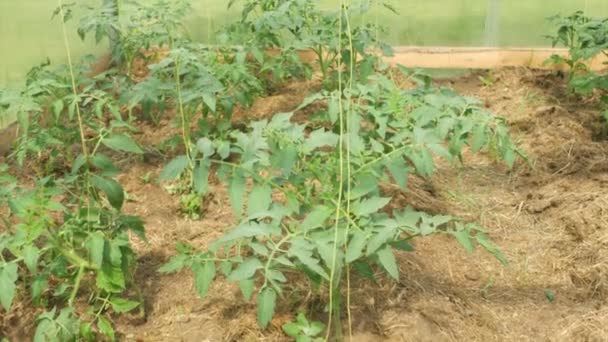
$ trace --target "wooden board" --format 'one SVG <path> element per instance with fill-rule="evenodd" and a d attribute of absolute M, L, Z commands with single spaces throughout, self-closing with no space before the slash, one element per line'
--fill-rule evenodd
<path fill-rule="evenodd" d="M 555 65 L 545 64 L 546 60 L 555 54 L 566 57 L 568 53 L 568 49 L 536 48 L 488 48 L 466 47 L 394 47 L 395 55 L 386 59 L 392 65 L 401 64 L 408 67 L 429 68 L 474 69 L 492 69 L 504 67 L 527 67 L 539 69 L 568 70 L 567 65 Z M 592 70 L 603 70 L 608 68 L 606 56 L 601 55 L 587 63 Z"/>

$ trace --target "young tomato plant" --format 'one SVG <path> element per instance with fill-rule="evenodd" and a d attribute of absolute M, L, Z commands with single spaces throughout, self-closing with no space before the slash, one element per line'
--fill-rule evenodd
<path fill-rule="evenodd" d="M 201 167 L 196 160 L 200 149 L 196 149 L 190 130 L 193 119 L 198 117 L 198 137 L 216 137 L 225 142 L 226 132 L 231 125 L 232 112 L 236 106 L 249 107 L 255 97 L 263 94 L 267 86 L 255 76 L 269 71 L 280 80 L 303 76 L 311 66 L 303 65 L 296 52 L 302 49 L 312 49 L 318 56 L 318 64 L 328 88 L 335 87 L 340 68 L 345 67 L 358 71 L 349 76 L 364 83 L 373 72 L 384 67 L 374 50 L 380 50 L 388 54 L 392 51 L 389 46 L 377 40 L 374 26 L 355 27 L 352 35 L 347 34 L 351 28 L 345 24 L 336 41 L 334 29 L 339 22 L 347 20 L 350 10 L 345 8 L 338 13 L 327 13 L 319 11 L 312 0 L 284 2 L 268 1 L 249 1 L 245 3 L 241 21 L 228 27 L 221 36 L 225 43 L 247 42 L 240 47 L 215 49 L 183 41 L 161 62 L 151 67 L 152 73 L 148 79 L 135 87 L 134 104 L 147 97 L 146 90 L 152 89 L 152 97 L 175 98 L 173 105 L 178 110 L 185 153 L 173 159 L 161 173 L 161 180 L 181 179 L 171 190 L 182 195 L 181 202 L 183 211 L 192 217 L 199 217 L 203 200 L 194 195 L 200 187 L 195 180 L 200 172 Z M 269 49 L 277 49 L 282 52 L 277 55 L 267 54 Z M 160 94 L 157 89 L 165 89 Z M 230 153 L 224 146 L 225 153 Z"/>
<path fill-rule="evenodd" d="M 301 34 L 304 29 L 311 24 L 311 19 L 319 13 L 313 2 L 309 1 L 289 0 L 285 1 L 263 0 L 245 0 L 242 5 L 243 9 L 240 20 L 226 27 L 218 36 L 220 43 L 227 45 L 238 45 L 243 46 L 246 53 L 252 56 L 251 63 L 255 70 L 267 81 L 264 88 L 268 89 L 292 78 L 310 78 L 312 74 L 311 66 L 302 62 L 297 51 L 307 47 L 299 45 L 302 41 Z M 229 8 L 239 1 L 231 0 L 228 5 Z"/>
<path fill-rule="evenodd" d="M 78 30 L 79 35 L 83 40 L 89 35 L 94 35 L 96 43 L 100 43 L 106 38 L 111 42 L 113 61 L 124 65 L 130 77 L 133 63 L 136 58 L 147 60 L 149 56 L 145 53 L 152 48 L 172 48 L 175 41 L 182 38 L 184 30 L 183 24 L 184 18 L 190 10 L 190 0 L 156 0 L 152 2 L 144 2 L 132 0 L 106 0 L 98 6 L 88 6 L 84 16 L 82 16 Z"/>
<path fill-rule="evenodd" d="M 299 313 L 297 317 L 295 322 L 291 322 L 287 323 L 282 326 L 283 331 L 289 336 L 295 339 L 296 342 L 320 342 L 325 341 L 320 335 L 324 332 L 325 326 L 323 323 L 314 321 L 310 322 L 303 313 Z"/>
<path fill-rule="evenodd" d="M 121 211 L 126 197 L 123 188 L 114 178 L 119 173 L 108 152 L 143 154 L 142 150 L 128 133 L 134 130 L 122 117 L 108 84 L 101 78 L 86 77 L 87 64 L 73 64 L 67 41 L 68 65 L 52 71 L 45 65 L 33 69 L 28 75 L 25 89 L 11 97 L 3 96 L 2 107 L 18 116 L 22 131 L 14 155 L 20 168 L 33 155 L 39 158 L 50 150 L 50 165 L 62 160 L 62 166 L 42 169 L 32 185 L 10 174 L 7 166 L 0 167 L 0 218 L 2 227 L 0 237 L 0 302 L 3 311 L 11 310 L 14 301 L 29 298 L 37 306 L 50 310 L 38 317 L 34 340 L 99 340 L 103 334 L 106 339 L 116 340 L 112 322 L 113 314 L 128 312 L 138 307 L 143 310 L 141 298 L 133 281 L 133 274 L 136 258 L 130 242 L 130 233 L 145 239 L 142 221 L 137 217 L 126 215 Z M 68 18 L 68 7 L 62 5 L 54 12 L 65 22 Z"/>
<path fill-rule="evenodd" d="M 35 304 L 44 307 L 51 304 L 64 308 L 71 308 L 83 297 L 88 308 L 85 312 L 78 312 L 78 317 L 82 322 L 81 329 L 88 332 L 81 336 L 89 340 L 95 339 L 92 326 L 96 326 L 98 332 L 113 338 L 113 333 L 108 314 L 127 312 L 139 306 L 141 298 L 129 299 L 135 260 L 128 233 L 132 232 L 145 239 L 142 221 L 137 218 L 122 214 L 120 210 L 124 201 L 124 192 L 120 184 L 111 178 L 117 171 L 107 156 L 96 154 L 87 159 L 79 155 L 71 172 L 62 178 L 49 176 L 39 179 L 33 188 L 18 185 L 18 180 L 8 174 L 6 168 L 2 169 L 0 200 L 0 205 L 9 209 L 2 212 L 2 224 L 4 233 L 0 234 L 0 281 L 3 285 L 1 300 L 4 310 L 9 310 L 16 295 L 20 298 L 30 296 Z M 36 333 L 52 338 L 56 332 L 48 322 L 49 317 L 42 316 Z"/>
<path fill-rule="evenodd" d="M 314 0 L 289 0 L 285 1 L 263 0 L 246 0 L 243 5 L 244 9 L 240 21 L 228 27 L 220 36 L 225 43 L 244 45 L 247 52 L 252 55 L 259 71 L 263 73 L 268 71 L 276 80 L 284 80 L 294 78 L 310 77 L 313 63 L 321 73 L 326 87 L 336 87 L 339 67 L 349 68 L 351 64 L 355 66 L 356 76 L 363 80 L 374 72 L 380 61 L 379 56 L 373 52 L 381 51 L 384 56 L 392 55 L 392 48 L 377 38 L 382 29 L 370 24 L 362 26 L 350 27 L 349 17 L 353 15 L 364 15 L 371 7 L 366 0 L 361 6 L 343 7 L 337 12 L 321 11 Z M 301 60 L 297 52 L 311 50 L 317 58 L 315 62 Z M 395 12 L 391 6 L 385 5 L 389 9 Z M 274 54 L 267 53 L 270 51 L 279 51 Z M 229 6 L 237 2 L 232 0 Z M 341 32 L 335 31 L 341 27 Z M 341 21 L 346 24 L 340 26 Z M 345 73 L 342 77 L 349 77 Z"/>
<path fill-rule="evenodd" d="M 208 49 L 198 44 L 189 43 L 172 50 L 164 60 L 152 67 L 151 78 L 143 84 L 160 80 L 173 80 L 173 88 L 166 88 L 167 97 L 175 98 L 174 106 L 177 110 L 184 154 L 179 155 L 167 164 L 160 176 L 160 180 L 174 180 L 180 178 L 178 183 L 172 190 L 181 194 L 182 211 L 192 218 L 200 217 L 203 203 L 201 183 L 197 180 L 202 169 L 197 159 L 199 152 L 192 131 L 192 123 L 197 119 L 195 136 L 214 136 L 223 137 L 231 126 L 233 110 L 238 106 L 247 107 L 252 104 L 256 94 L 261 93 L 261 87 L 254 75 L 249 72 L 245 59 L 245 53 Z M 225 145 L 223 153 L 229 153 Z"/>
<path fill-rule="evenodd" d="M 386 47 L 375 39 L 370 27 L 351 27 L 348 8 L 342 7 L 338 14 L 325 14 L 316 10 L 309 1 L 262 1 L 247 1 L 242 24 L 254 33 L 252 48 L 307 46 L 317 50 L 326 90 L 308 97 L 298 110 L 320 101 L 322 109 L 316 128 L 294 122 L 293 113 L 278 113 L 270 119 L 251 123 L 245 131 L 230 129 L 220 137 L 203 137 L 183 156 L 174 159 L 164 171 L 173 177 L 188 173 L 194 188 L 204 195 L 208 190 L 209 176 L 213 170 L 220 181 L 227 184 L 230 203 L 239 224 L 201 252 L 190 246 L 179 245 L 179 253 L 162 268 L 161 272 L 172 272 L 188 267 L 194 274 L 197 293 L 204 297 L 215 278 L 222 277 L 239 285 L 246 301 L 256 293 L 258 323 L 264 328 L 272 320 L 278 300 L 285 296 L 290 278 L 304 276 L 323 294 L 327 293 L 330 315 L 334 320 L 337 337 L 341 338 L 341 290 L 351 269 L 363 277 L 374 278 L 374 266 L 383 269 L 391 278 L 400 279 L 395 251 L 413 251 L 415 239 L 435 234 L 451 235 L 470 252 L 479 245 L 505 263 L 505 258 L 490 241 L 481 227 L 447 215 L 435 216 L 409 208 L 390 209 L 392 200 L 381 189 L 381 184 L 392 184 L 405 190 L 409 173 L 429 178 L 435 171 L 435 155 L 454 163 L 462 161 L 462 150 L 468 146 L 474 153 L 487 148 L 511 167 L 521 153 L 512 143 L 504 121 L 483 110 L 474 100 L 461 97 L 445 89 L 435 89 L 424 79 L 422 87 L 407 91 L 400 89 L 391 79 L 379 72 L 385 68 L 372 48 Z M 318 336 L 318 328 L 301 321 L 300 327 L 290 326 L 290 332 L 303 338 Z M 258 9 L 257 17 L 248 15 Z M 335 23 L 341 29 L 335 34 Z"/>
<path fill-rule="evenodd" d="M 582 11 L 578 11 L 571 15 L 566 17 L 558 15 L 549 19 L 557 28 L 556 35 L 547 37 L 552 40 L 553 46 L 562 45 L 568 48 L 570 57 L 566 58 L 559 56 L 553 56 L 547 61 L 554 63 L 566 63 L 570 68 L 570 74 L 568 80 L 568 84 L 577 94 L 588 95 L 598 91 L 605 107 L 608 106 L 608 75 L 594 72 L 590 70 L 585 63 L 598 55 L 603 55 L 608 57 L 608 18 L 603 18 L 597 19 L 586 16 Z M 608 110 L 603 114 L 608 121 Z"/>
<path fill-rule="evenodd" d="M 65 166 L 73 164 L 79 150 L 71 147 L 75 145 L 90 145 L 90 152 L 94 154 L 103 146 L 119 151 L 131 153 L 142 154 L 142 150 L 127 133 L 136 131 L 122 116 L 118 110 L 119 106 L 112 94 L 98 84 L 96 80 L 86 77 L 82 72 L 75 75 L 75 85 L 80 91 L 73 94 L 70 73 L 65 66 L 57 70 L 37 69 L 29 74 L 26 87 L 18 96 L 10 101 L 7 111 L 12 112 L 18 117 L 21 128 L 21 133 L 14 154 L 21 165 L 27 156 L 33 155 L 43 157 L 40 161 L 46 160 L 49 167 L 47 171 L 54 170 L 64 171 Z M 62 165 L 56 165 L 60 160 Z"/>
<path fill-rule="evenodd" d="M 234 214 L 241 221 L 234 229 L 211 245 L 207 251 L 199 252 L 186 248 L 161 270 L 167 272 L 189 267 L 194 271 L 198 295 L 205 295 L 219 270 L 227 280 L 238 283 L 246 299 L 250 299 L 257 288 L 258 320 L 264 328 L 272 319 L 277 299 L 283 295 L 288 275 L 294 272 L 305 274 L 317 286 L 332 284 L 335 295 L 339 290 L 346 271 L 351 266 L 363 276 L 372 276 L 372 265 L 376 264 L 397 280 L 399 276 L 395 250 L 413 251 L 412 239 L 435 234 L 452 235 L 469 251 L 478 243 L 505 263 L 504 257 L 492 244 L 478 225 L 463 222 L 451 216 L 432 216 L 409 208 L 385 210 L 391 199 L 381 193 L 380 184 L 392 180 L 405 189 L 408 173 L 429 177 L 435 169 L 433 154 L 452 160 L 461 157 L 462 148 L 467 144 L 476 152 L 493 142 L 502 158 L 512 165 L 518 152 L 509 139 L 505 125 L 471 101 L 446 92 L 429 89 L 402 91 L 386 77 L 377 75 L 371 85 L 359 84 L 343 99 L 338 91 L 314 96 L 328 104 L 325 119 L 332 129 L 322 128 L 310 131 L 303 125 L 291 123 L 291 113 L 275 115 L 271 120 L 252 123 L 249 132 L 234 131 L 230 136 L 231 160 L 219 155 L 215 147 L 220 144 L 206 140 L 199 141 L 201 170 L 199 181 L 206 184 L 211 165 L 217 165 L 217 175 L 227 184 Z M 352 130 L 340 140 L 340 136 L 332 131 L 340 125 L 339 101 L 348 108 Z M 340 171 L 342 167 L 351 169 L 352 186 L 349 193 L 340 181 Z M 341 166 L 340 149 L 350 143 L 350 164 Z M 248 191 L 247 182 L 253 183 Z"/>

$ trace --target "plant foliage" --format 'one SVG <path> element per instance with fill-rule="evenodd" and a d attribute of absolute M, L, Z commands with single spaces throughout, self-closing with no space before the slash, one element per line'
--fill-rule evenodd
<path fill-rule="evenodd" d="M 554 16 L 548 19 L 557 27 L 556 35 L 547 37 L 552 40 L 553 46 L 561 45 L 569 49 L 570 57 L 566 58 L 555 55 L 547 62 L 556 63 L 566 63 L 570 68 L 570 75 L 568 81 L 569 86 L 577 93 L 584 95 L 588 95 L 599 91 L 601 100 L 604 104 L 608 104 L 608 75 L 591 71 L 587 66 L 586 62 L 599 55 L 603 55 L 608 57 L 608 18 L 594 18 L 586 16 L 583 11 L 578 11 L 567 17 L 559 15 Z M 608 118 L 608 110 L 604 115 Z"/>
<path fill-rule="evenodd" d="M 247 130 L 233 129 L 219 138 L 204 137 L 200 139 L 191 155 L 195 169 L 193 181 L 204 194 L 213 171 L 227 187 L 231 205 L 238 222 L 229 232 L 202 251 L 182 245 L 179 253 L 160 271 L 173 272 L 188 267 L 193 271 L 198 295 L 205 296 L 214 280 L 220 277 L 238 284 L 247 300 L 257 291 L 258 319 L 261 328 L 268 325 L 293 273 L 303 274 L 318 288 L 331 284 L 334 292 L 338 292 L 346 271 L 351 267 L 362 276 L 373 278 L 376 265 L 397 281 L 400 276 L 396 256 L 397 251 L 413 251 L 413 239 L 436 234 L 451 235 L 471 252 L 478 244 L 506 264 L 506 259 L 490 241 L 481 227 L 446 215 L 435 216 L 409 208 L 392 208 L 392 198 L 383 194 L 382 185 L 393 183 L 405 190 L 410 173 L 429 178 L 436 170 L 436 156 L 454 163 L 461 162 L 463 149 L 468 146 L 474 153 L 487 148 L 511 167 L 521 152 L 512 144 L 505 122 L 482 109 L 475 100 L 461 97 L 448 90 L 434 88 L 427 81 L 414 90 L 401 90 L 385 71 L 386 67 L 372 49 L 378 42 L 367 35 L 365 29 L 351 28 L 341 32 L 316 35 L 320 51 L 337 54 L 331 64 L 318 66 L 327 79 L 337 76 L 320 92 L 309 96 L 296 111 L 317 103 L 324 109 L 316 115 L 314 123 L 297 123 L 292 112 L 276 114 L 270 119 L 250 123 Z M 242 25 L 248 27 L 245 32 L 261 30 L 258 46 L 265 48 L 279 46 L 286 28 L 294 44 L 310 44 L 303 31 L 293 30 L 316 13 L 307 1 L 251 1 L 246 4 Z M 347 27 L 349 13 L 347 8 L 338 13 L 321 15 L 332 26 L 341 22 Z M 186 158 L 182 156 L 173 160 L 165 170 L 175 177 L 186 170 Z M 262 13 L 255 17 L 263 22 L 249 21 L 249 13 L 255 9 Z M 271 30 L 275 21 L 282 30 Z M 407 78 L 411 75 L 406 69 L 401 68 Z"/>
<path fill-rule="evenodd" d="M 190 5 L 187 0 L 105 1 L 98 7 L 88 8 L 78 30 L 83 39 L 92 35 L 98 43 L 107 38 L 112 42 L 115 67 L 97 75 L 90 75 L 90 58 L 53 69 L 48 63 L 33 68 L 22 91 L 0 91 L 0 109 L 19 118 L 21 135 L 13 155 L 17 167 L 40 165 L 33 185 L 7 166 L 0 167 L 0 218 L 5 229 L 0 237 L 0 305 L 8 312 L 15 301 L 28 297 L 45 311 L 37 319 L 36 340 L 117 339 L 112 322 L 114 315 L 144 308 L 132 275 L 137 262 L 130 235 L 145 239 L 143 221 L 122 211 L 127 195 L 118 180 L 117 159 L 146 154 L 134 137 L 139 118 L 158 125 L 163 117 L 170 118 L 182 133 L 168 140 L 174 147 L 159 177 L 171 191 L 180 195 L 181 211 L 195 220 L 203 215 L 212 178 L 225 184 L 236 224 L 204 250 L 180 243 L 177 253 L 160 271 L 175 272 L 187 267 L 194 274 L 196 293 L 204 297 L 218 277 L 238 284 L 246 300 L 256 299 L 259 326 L 267 327 L 295 277 L 305 277 L 322 295 L 327 288 L 332 315 L 340 317 L 339 295 L 348 271 L 373 280 L 378 268 L 397 281 L 400 277 L 397 253 L 414 251 L 416 239 L 438 234 L 452 236 L 469 252 L 480 246 L 504 263 L 508 262 L 479 225 L 448 215 L 433 215 L 397 204 L 384 188 L 406 189 L 411 175 L 427 178 L 434 174 L 439 158 L 455 165 L 463 162 L 463 151 L 487 151 L 511 167 L 523 154 L 511 141 L 505 121 L 484 110 L 476 100 L 460 96 L 447 89 L 433 87 L 428 77 L 404 68 L 390 69 L 381 58 L 393 52 L 379 37 L 382 29 L 371 24 L 354 25 L 351 20 L 378 3 L 393 11 L 388 3 L 363 1 L 360 6 L 344 6 L 334 12 L 321 11 L 313 0 L 243 0 L 241 18 L 218 33 L 219 47 L 189 41 L 181 25 Z M 238 127 L 232 119 L 236 110 L 247 110 L 257 99 L 293 79 L 310 79 L 317 71 L 324 85 L 308 96 L 298 108 Z M 317 341 L 325 327 L 302 316 L 282 328 L 299 341 Z M 404 77 L 420 82 L 418 87 L 404 91 L 394 80 Z M 66 22 L 75 7 L 63 5 L 54 13 Z M 302 121 L 294 113 L 315 108 L 315 116 Z M 147 69 L 143 76 L 132 70 L 141 60 Z M 313 51 L 314 61 L 301 59 L 301 50 Z"/>

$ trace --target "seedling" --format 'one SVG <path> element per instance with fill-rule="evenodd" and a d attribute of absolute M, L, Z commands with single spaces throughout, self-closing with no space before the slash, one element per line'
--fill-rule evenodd
<path fill-rule="evenodd" d="M 293 338 L 298 342 L 321 342 L 325 340 L 320 336 L 323 332 L 325 328 L 324 324 L 316 321 L 310 322 L 302 312 L 297 315 L 296 321 L 287 323 L 282 326 L 283 331 L 289 336 Z"/>

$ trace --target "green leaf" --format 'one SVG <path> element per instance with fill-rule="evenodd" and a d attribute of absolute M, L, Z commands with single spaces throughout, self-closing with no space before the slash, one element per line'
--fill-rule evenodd
<path fill-rule="evenodd" d="M 49 312 L 45 312 L 39 315 L 36 320 L 37 324 L 36 331 L 33 340 L 34 342 L 61 341 L 76 341 L 76 335 L 79 331 L 79 324 L 78 320 L 75 316 L 72 307 L 61 309 L 59 314 L 55 318 L 56 309 L 54 309 Z"/>
<path fill-rule="evenodd" d="M 230 201 L 235 217 L 239 218 L 242 214 L 244 201 L 246 180 L 245 176 L 239 171 L 235 170 L 230 181 L 228 189 L 229 197 Z"/>
<path fill-rule="evenodd" d="M 92 185 L 105 193 L 107 198 L 109 202 L 115 209 L 120 210 L 124 202 L 124 191 L 121 185 L 116 181 L 112 179 L 108 179 L 95 175 L 93 175 L 90 179 Z"/>
<path fill-rule="evenodd" d="M 221 141 L 217 147 L 217 153 L 223 161 L 229 157 L 230 153 L 230 143 L 226 141 Z"/>
<path fill-rule="evenodd" d="M 52 106 L 53 113 L 56 118 L 59 118 L 61 113 L 65 107 L 62 99 L 59 99 L 55 101 Z"/>
<path fill-rule="evenodd" d="M 374 197 L 366 199 L 359 202 L 355 202 L 352 207 L 352 213 L 357 216 L 366 216 L 377 212 L 384 207 L 391 201 L 391 197 Z"/>
<path fill-rule="evenodd" d="M 305 152 L 307 153 L 315 150 L 318 148 L 326 146 L 332 147 L 336 146 L 339 139 L 337 135 L 333 132 L 325 131 L 325 129 L 319 129 L 312 132 L 306 140 L 303 146 Z"/>
<path fill-rule="evenodd" d="M 483 247 L 490 253 L 496 257 L 504 266 L 507 266 L 509 263 L 505 256 L 502 253 L 494 244 L 490 242 L 485 234 L 478 233 L 475 237 L 478 243 Z"/>
<path fill-rule="evenodd" d="M 206 194 L 208 190 L 209 172 L 209 166 L 208 161 L 202 159 L 193 171 L 193 187 L 197 194 Z"/>
<path fill-rule="evenodd" d="M 289 260 L 286 256 L 282 255 L 278 257 L 275 257 L 274 261 L 275 261 L 280 264 L 291 268 L 295 268 L 295 267 L 294 263 Z"/>
<path fill-rule="evenodd" d="M 117 175 L 120 171 L 112 162 L 108 157 L 102 154 L 95 154 L 91 159 L 92 165 L 100 169 L 102 176 L 109 177 L 113 177 Z"/>
<path fill-rule="evenodd" d="M 465 230 L 461 230 L 452 232 L 451 233 L 462 246 L 469 252 L 473 252 L 475 251 L 475 247 L 472 242 L 470 236 L 469 232 Z"/>
<path fill-rule="evenodd" d="M 272 201 L 272 189 L 267 185 L 256 185 L 252 190 L 249 197 L 247 215 L 252 216 L 259 212 L 264 212 L 268 210 Z"/>
<path fill-rule="evenodd" d="M 94 341 L 95 339 L 95 334 L 93 331 L 92 324 L 90 323 L 82 323 L 79 330 L 80 334 L 84 340 L 89 341 Z"/>
<path fill-rule="evenodd" d="M 327 236 L 324 238 L 313 238 L 315 241 L 315 245 L 317 253 L 321 257 L 321 261 L 329 268 L 329 265 L 333 265 L 336 270 L 333 275 L 337 276 L 335 280 L 339 279 L 341 270 L 344 260 L 344 252 L 340 249 L 334 251 L 333 234 L 327 234 L 327 232 L 323 232 Z"/>
<path fill-rule="evenodd" d="M 347 263 L 351 263 L 356 260 L 360 258 L 363 253 L 363 250 L 367 241 L 367 236 L 365 233 L 357 231 L 354 234 L 353 238 L 349 242 L 345 256 L 345 260 Z"/>
<path fill-rule="evenodd" d="M 315 259 L 312 255 L 312 251 L 308 251 L 304 249 L 293 246 L 288 252 L 295 257 L 305 266 L 309 269 L 322 277 L 327 280 L 329 280 L 329 276 L 325 270 L 319 264 L 319 260 Z"/>
<path fill-rule="evenodd" d="M 119 217 L 119 222 L 127 228 L 143 241 L 148 242 L 145 234 L 144 223 L 139 217 L 127 215 L 123 215 Z"/>
<path fill-rule="evenodd" d="M 553 291 L 546 289 L 548 290 L 544 290 L 545 296 L 550 303 L 554 303 L 555 299 L 555 296 Z"/>
<path fill-rule="evenodd" d="M 111 300 L 110 298 L 110 303 L 114 312 L 119 313 L 125 313 L 130 311 L 134 309 L 140 305 L 140 303 L 138 302 L 125 299 L 121 298 L 112 298 Z"/>
<path fill-rule="evenodd" d="M 510 147 L 505 147 L 502 152 L 502 156 L 509 169 L 512 169 L 514 165 L 516 159 L 516 155 L 514 150 Z"/>
<path fill-rule="evenodd" d="M 428 150 L 424 149 L 418 149 L 408 154 L 408 158 L 412 161 L 417 171 L 421 176 L 426 177 L 430 176 L 434 172 L 435 166 L 432 157 Z"/>
<path fill-rule="evenodd" d="M 183 254 L 179 254 L 174 256 L 168 262 L 161 267 L 157 270 L 161 273 L 171 273 L 179 271 L 185 267 L 190 258 L 188 255 Z"/>
<path fill-rule="evenodd" d="M 16 282 L 18 278 L 18 268 L 17 264 L 13 263 L 9 263 L 0 267 L 0 303 L 8 313 L 10 310 L 13 301 L 16 289 Z"/>
<path fill-rule="evenodd" d="M 401 156 L 400 156 L 387 160 L 386 166 L 392 176 L 397 184 L 403 189 L 405 189 L 407 184 L 408 172 L 409 174 L 407 165 Z"/>
<path fill-rule="evenodd" d="M 72 174 L 76 174 L 82 167 L 86 162 L 86 158 L 81 154 L 80 153 L 73 163 L 71 171 Z"/>
<path fill-rule="evenodd" d="M 351 192 L 349 197 L 352 201 L 358 199 L 378 190 L 378 177 L 373 174 L 367 173 L 357 177 L 357 183 L 355 187 L 351 189 Z"/>
<path fill-rule="evenodd" d="M 284 176 L 289 176 L 298 160 L 298 151 L 295 145 L 289 145 L 279 150 L 272 154 L 271 158 L 271 162 L 274 168 L 282 170 Z"/>
<path fill-rule="evenodd" d="M 198 150 L 202 153 L 203 157 L 207 158 L 212 156 L 215 152 L 215 150 L 213 146 L 213 142 L 208 138 L 205 137 L 198 140 L 197 145 Z"/>
<path fill-rule="evenodd" d="M 287 323 L 282 326 L 282 330 L 289 336 L 295 338 L 299 337 L 300 336 L 301 330 L 301 326 L 297 323 L 290 322 L 288 323 Z"/>
<path fill-rule="evenodd" d="M 102 267 L 97 273 L 96 282 L 97 287 L 111 293 L 120 293 L 125 289 L 126 283 L 121 265 L 113 265 L 109 262 L 105 262 Z"/>
<path fill-rule="evenodd" d="M 367 262 L 359 260 L 352 262 L 352 265 L 356 272 L 362 276 L 370 280 L 375 280 L 374 273 L 373 269 L 371 267 Z"/>
<path fill-rule="evenodd" d="M 314 208 L 305 218 L 300 225 L 300 229 L 302 232 L 306 232 L 316 228 L 324 227 L 325 222 L 332 214 L 333 210 L 323 205 L 319 205 Z"/>
<path fill-rule="evenodd" d="M 33 338 L 33 342 L 47 342 L 48 338 L 46 337 L 56 335 L 55 329 L 52 323 L 54 319 L 56 309 L 54 307 L 51 312 L 46 312 L 42 314 L 36 319 L 37 323 L 36 330 Z"/>
<path fill-rule="evenodd" d="M 280 228 L 279 227 L 264 223 L 258 223 L 253 221 L 249 221 L 242 224 L 234 230 L 229 233 L 218 240 L 218 242 L 227 242 L 236 240 L 241 238 L 245 238 L 259 236 L 269 236 L 272 234 L 280 232 Z"/>
<path fill-rule="evenodd" d="M 40 254 L 40 250 L 35 246 L 30 245 L 26 245 L 23 249 L 23 256 L 24 262 L 29 271 L 34 275 L 37 271 L 38 261 Z"/>
<path fill-rule="evenodd" d="M 305 334 L 309 336 L 316 336 L 320 334 L 325 329 L 325 325 L 323 323 L 316 321 L 314 321 L 310 323 L 308 327 L 304 329 Z"/>
<path fill-rule="evenodd" d="M 339 101 L 337 97 L 338 96 L 332 96 L 329 100 L 328 106 L 328 110 L 327 112 L 330 120 L 332 124 L 336 123 L 339 117 L 340 110 L 339 109 Z"/>
<path fill-rule="evenodd" d="M 99 316 L 97 326 L 99 330 L 103 335 L 104 335 L 111 339 L 109 340 L 116 341 L 115 332 L 111 324 L 105 317 L 101 316 Z"/>
<path fill-rule="evenodd" d="M 207 260 L 201 263 L 195 263 L 191 266 L 195 276 L 195 284 L 197 292 L 200 297 L 204 297 L 207 293 L 209 289 L 211 284 L 215 278 L 216 274 L 215 262 Z"/>
<path fill-rule="evenodd" d="M 99 231 L 90 234 L 86 244 L 89 254 L 89 259 L 92 264 L 98 266 L 96 267 L 101 267 L 103 262 L 104 249 L 105 243 L 105 238 L 103 233 Z"/>
<path fill-rule="evenodd" d="M 225 277 L 228 277 L 231 272 L 233 268 L 233 264 L 232 263 L 230 260 L 225 260 L 221 262 L 220 263 L 220 270 Z"/>
<path fill-rule="evenodd" d="M 437 155 L 442 157 L 449 161 L 452 161 L 454 156 L 452 154 L 446 147 L 441 144 L 428 144 L 427 146 L 429 150 L 433 152 Z"/>
<path fill-rule="evenodd" d="M 391 248 L 387 246 L 386 247 L 377 251 L 378 260 L 383 267 L 395 280 L 399 280 L 399 270 L 396 261 L 395 257 Z"/>
<path fill-rule="evenodd" d="M 277 295 L 274 289 L 270 287 L 265 287 L 259 292 L 257 299 L 257 314 L 258 322 L 261 328 L 265 329 L 273 318 L 275 309 Z"/>
<path fill-rule="evenodd" d="M 247 301 L 251 300 L 252 294 L 253 296 L 254 287 L 255 283 L 253 278 L 248 278 L 250 279 L 245 279 L 239 282 L 239 286 L 244 297 Z"/>
<path fill-rule="evenodd" d="M 260 260 L 256 258 L 249 258 L 243 262 L 238 265 L 236 269 L 232 271 L 228 278 L 229 281 L 240 281 L 251 278 L 253 277 L 256 271 L 264 267 Z"/>
<path fill-rule="evenodd" d="M 477 125 L 473 131 L 473 135 L 471 147 L 472 152 L 476 153 L 482 149 L 484 145 L 488 142 L 488 137 L 486 129 L 487 129 L 485 125 L 479 124 L 481 125 Z"/>
<path fill-rule="evenodd" d="M 415 251 L 414 247 L 406 240 L 400 240 L 392 242 L 389 244 L 396 249 L 397 249 L 402 251 L 411 252 Z"/>
<path fill-rule="evenodd" d="M 255 242 L 251 242 L 250 241 L 249 246 L 256 254 L 267 257 L 268 255 L 269 257 L 269 250 L 263 245 Z"/>
<path fill-rule="evenodd" d="M 48 284 L 48 281 L 46 276 L 42 275 L 37 275 L 32 281 L 31 286 L 30 284 L 32 299 L 33 297 L 35 303 L 39 304 L 40 299 L 46 288 Z"/>
<path fill-rule="evenodd" d="M 145 152 L 141 148 L 130 136 L 123 134 L 113 134 L 108 137 L 102 139 L 102 144 L 111 149 L 117 151 L 139 154 L 143 154 Z"/>
<path fill-rule="evenodd" d="M 217 103 L 217 99 L 215 95 L 210 93 L 203 93 L 202 96 L 204 103 L 208 106 L 210 111 L 213 113 L 217 112 L 216 111 Z"/>
<path fill-rule="evenodd" d="M 276 281 L 283 283 L 287 281 L 287 280 L 284 274 L 278 270 L 270 269 L 267 275 L 269 280 Z"/>
<path fill-rule="evenodd" d="M 170 180 L 177 179 L 185 170 L 189 165 L 189 158 L 185 155 L 180 155 L 175 158 L 168 163 L 164 168 L 159 176 L 159 180 Z"/>

